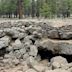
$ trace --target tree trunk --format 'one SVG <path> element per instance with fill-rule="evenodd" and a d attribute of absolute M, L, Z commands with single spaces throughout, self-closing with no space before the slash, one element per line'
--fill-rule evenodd
<path fill-rule="evenodd" d="M 23 0 L 18 0 L 18 9 L 19 19 L 22 19 L 23 17 Z"/>

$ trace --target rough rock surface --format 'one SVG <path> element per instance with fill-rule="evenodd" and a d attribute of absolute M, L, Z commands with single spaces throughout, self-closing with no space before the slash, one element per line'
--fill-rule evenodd
<path fill-rule="evenodd" d="M 51 64 L 53 69 L 61 68 L 66 65 L 68 64 L 67 60 L 64 58 L 60 56 L 56 57 L 55 57 L 51 59 Z"/>
<path fill-rule="evenodd" d="M 9 71 L 14 72 L 72 72 L 72 63 L 68 63 L 66 59 L 67 58 L 65 58 L 61 56 L 58 56 L 62 54 L 63 55 L 72 55 L 72 25 L 64 25 L 59 27 L 57 26 L 52 25 L 52 23 L 50 22 L 45 22 L 41 21 L 43 22 L 29 21 L 20 21 L 14 22 L 8 21 L 10 22 L 6 22 L 0 23 L 0 72 L 11 72 Z M 56 55 L 52 57 L 48 52 L 50 52 L 54 55 Z M 47 59 L 43 60 L 42 58 L 44 55 Z M 45 56 L 49 56 L 50 58 L 48 59 L 49 58 Z M 70 60 L 72 58 L 71 56 Z M 43 52 L 41 51 L 44 50 Z M 40 50 L 40 54 L 39 52 Z"/>
<path fill-rule="evenodd" d="M 43 49 L 47 48 L 45 49 L 50 50 L 54 53 L 65 54 L 71 55 L 72 53 L 72 49 L 71 51 L 72 47 L 72 40 L 54 40 L 47 38 L 45 40 L 45 38 L 41 40 L 37 40 L 35 43 L 35 44 L 37 47 L 41 47 Z"/>

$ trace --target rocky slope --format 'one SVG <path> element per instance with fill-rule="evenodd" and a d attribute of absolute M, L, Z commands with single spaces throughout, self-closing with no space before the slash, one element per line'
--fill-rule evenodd
<path fill-rule="evenodd" d="M 1 22 L 0 25 L 0 72 L 11 72 L 9 71 L 14 72 L 72 72 L 72 62 L 71 64 L 72 58 L 72 26 L 71 24 L 65 25 L 58 27 L 59 26 L 55 27 L 54 28 L 54 24 L 53 27 L 51 22 L 44 22 L 28 21 L 19 21 L 13 22 L 10 21 L 6 22 Z M 68 63 L 69 62 L 71 63 Z"/>

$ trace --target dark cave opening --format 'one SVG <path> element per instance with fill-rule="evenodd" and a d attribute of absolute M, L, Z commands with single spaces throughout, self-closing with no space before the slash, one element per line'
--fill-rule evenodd
<path fill-rule="evenodd" d="M 3 56 L 7 53 L 6 48 L 2 48 L 1 50 L 0 48 L 0 57 L 5 57 Z"/>
<path fill-rule="evenodd" d="M 57 56 L 61 56 L 67 59 L 68 63 L 72 62 L 72 55 L 60 54 L 53 54 L 52 51 L 50 51 L 46 49 L 40 49 L 39 48 L 38 53 L 41 57 L 41 60 L 48 59 L 49 62 L 51 58 Z"/>

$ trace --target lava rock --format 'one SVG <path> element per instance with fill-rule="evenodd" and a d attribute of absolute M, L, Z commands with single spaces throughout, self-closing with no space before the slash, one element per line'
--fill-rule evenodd
<path fill-rule="evenodd" d="M 13 46 L 14 50 L 24 48 L 24 47 L 20 40 L 18 39 L 17 38 L 13 44 L 12 42 L 12 48 Z"/>
<path fill-rule="evenodd" d="M 26 53 L 26 49 L 24 48 L 23 48 L 19 50 L 22 56 L 23 55 Z"/>
<path fill-rule="evenodd" d="M 13 51 L 13 47 L 12 46 L 8 46 L 6 49 L 6 51 L 11 52 L 9 51 Z"/>
<path fill-rule="evenodd" d="M 26 61 L 27 59 L 28 57 L 29 59 L 29 54 L 27 53 L 23 55 L 23 60 Z"/>
<path fill-rule="evenodd" d="M 21 39 L 25 37 L 26 35 L 25 31 L 23 29 L 12 27 L 11 29 L 9 28 L 5 28 L 4 31 L 5 34 L 11 36 L 13 38 L 17 38 Z"/>
<path fill-rule="evenodd" d="M 38 52 L 38 50 L 36 46 L 34 45 L 30 45 L 30 50 L 29 55 L 36 57 Z"/>
<path fill-rule="evenodd" d="M 51 62 L 52 68 L 54 69 L 61 68 L 66 65 L 68 64 L 67 60 L 64 58 L 60 56 L 55 56 L 57 57 L 53 57 L 50 62 Z"/>
<path fill-rule="evenodd" d="M 57 29 L 53 29 L 53 30 L 48 31 L 48 37 L 52 39 L 59 39 L 59 34 Z"/>
<path fill-rule="evenodd" d="M 0 41 L 0 49 L 4 48 L 8 46 L 10 42 L 10 37 L 9 36 L 5 36 L 1 38 Z"/>
<path fill-rule="evenodd" d="M 21 59 L 22 55 L 20 51 L 19 50 L 15 50 L 17 51 L 14 51 L 14 56 L 19 59 Z"/>
<path fill-rule="evenodd" d="M 64 54 L 71 55 L 72 53 L 72 40 L 55 40 L 47 38 L 45 40 L 45 38 L 41 40 L 37 40 L 35 43 L 35 44 L 38 48 L 45 49 L 52 51 L 53 54 L 58 54 L 56 53 L 60 54 Z"/>
<path fill-rule="evenodd" d="M 6 36 L 5 35 L 5 34 L 3 30 L 0 30 L 0 37 Z"/>
<path fill-rule="evenodd" d="M 58 31 L 59 31 L 60 39 L 72 39 L 72 25 L 66 25 L 61 27 L 60 27 Z"/>

